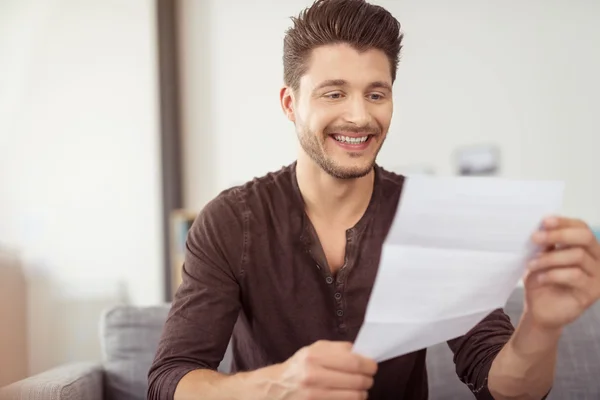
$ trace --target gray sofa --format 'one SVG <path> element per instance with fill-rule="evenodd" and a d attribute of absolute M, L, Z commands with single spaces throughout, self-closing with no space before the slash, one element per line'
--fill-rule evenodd
<path fill-rule="evenodd" d="M 147 386 L 147 372 L 152 360 L 168 310 L 168 305 L 142 308 L 126 306 L 117 307 L 104 314 L 101 323 L 101 336 L 104 360 L 101 364 L 83 363 L 63 366 L 8 386 L 0 391 L 0 399 L 43 400 L 79 400 L 121 400 L 144 399 Z M 600 400 L 600 303 L 596 305 L 579 320 L 567 328 L 560 344 L 558 368 L 554 388 L 548 399 Z M 446 344 L 442 343 L 429 349 L 427 358 L 431 399 L 451 400 L 474 398 L 456 376 L 453 368 L 452 355 Z M 514 322 L 518 320 L 522 310 L 522 291 L 517 289 L 507 303 L 505 310 Z M 226 373 L 230 357 L 229 351 L 218 369 Z"/>

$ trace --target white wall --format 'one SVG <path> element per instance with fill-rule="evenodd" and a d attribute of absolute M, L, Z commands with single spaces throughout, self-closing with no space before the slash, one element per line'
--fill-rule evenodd
<path fill-rule="evenodd" d="M 31 283 L 30 305 L 32 360 L 31 370 L 35 372 L 64 361 L 98 357 L 97 326 L 100 311 L 106 306 L 123 300 L 136 304 L 152 304 L 162 301 L 162 233 L 160 191 L 160 169 L 156 37 L 154 0 L 47 0 L 2 0 L 0 9 L 0 244 L 19 249 L 24 257 Z"/>
<path fill-rule="evenodd" d="M 412 164 L 431 165 L 438 174 L 454 174 L 453 154 L 457 146 L 485 143 L 497 143 L 502 149 L 502 175 L 515 178 L 564 179 L 567 184 L 564 212 L 600 225 L 600 165 L 595 160 L 600 150 L 600 122 L 596 117 L 600 102 L 600 29 L 596 20 L 600 12 L 600 1 L 530 0 L 526 2 L 482 2 L 477 0 L 447 1 L 382 0 L 374 2 L 387 8 L 401 21 L 406 36 L 404 52 L 395 89 L 395 115 L 389 136 L 378 162 L 390 169 Z M 282 37 L 291 17 L 313 1 L 289 0 L 279 2 L 235 0 L 181 0 L 183 5 L 184 81 L 187 114 L 184 123 L 186 137 L 187 207 L 199 208 L 221 189 L 281 167 L 295 159 L 297 142 L 292 126 L 282 115 L 278 101 L 278 91 L 282 82 Z M 213 155 L 208 166 L 204 156 L 212 151 Z"/>

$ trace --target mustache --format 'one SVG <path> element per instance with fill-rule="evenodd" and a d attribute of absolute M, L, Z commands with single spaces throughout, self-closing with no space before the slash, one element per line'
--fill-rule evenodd
<path fill-rule="evenodd" d="M 342 125 L 338 126 L 327 127 L 324 131 L 325 134 L 329 135 L 343 132 L 347 132 L 356 134 L 371 135 L 377 135 L 381 133 L 381 130 L 376 126 L 368 126 L 358 127 L 354 125 Z"/>

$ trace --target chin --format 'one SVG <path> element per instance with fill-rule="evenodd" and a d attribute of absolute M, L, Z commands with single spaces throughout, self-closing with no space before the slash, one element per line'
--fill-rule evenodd
<path fill-rule="evenodd" d="M 330 165 L 324 169 L 328 174 L 338 179 L 356 179 L 361 178 L 369 174 L 372 170 L 374 166 L 374 161 L 372 163 L 360 165 L 348 165 L 338 164 Z"/>

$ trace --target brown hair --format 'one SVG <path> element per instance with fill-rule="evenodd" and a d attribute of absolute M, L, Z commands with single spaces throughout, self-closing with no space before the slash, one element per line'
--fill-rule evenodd
<path fill-rule="evenodd" d="M 383 7 L 370 4 L 363 0 L 316 0 L 313 5 L 303 10 L 298 17 L 292 17 L 293 26 L 287 30 L 285 35 L 283 60 L 284 68 L 284 83 L 294 90 L 298 90 L 300 78 L 305 74 L 308 67 L 308 60 L 313 49 L 319 46 L 340 43 L 347 43 L 358 51 L 364 51 L 375 48 L 385 52 L 390 62 L 393 83 L 396 78 L 396 72 L 399 61 L 403 35 L 400 30 L 400 23 Z"/>

